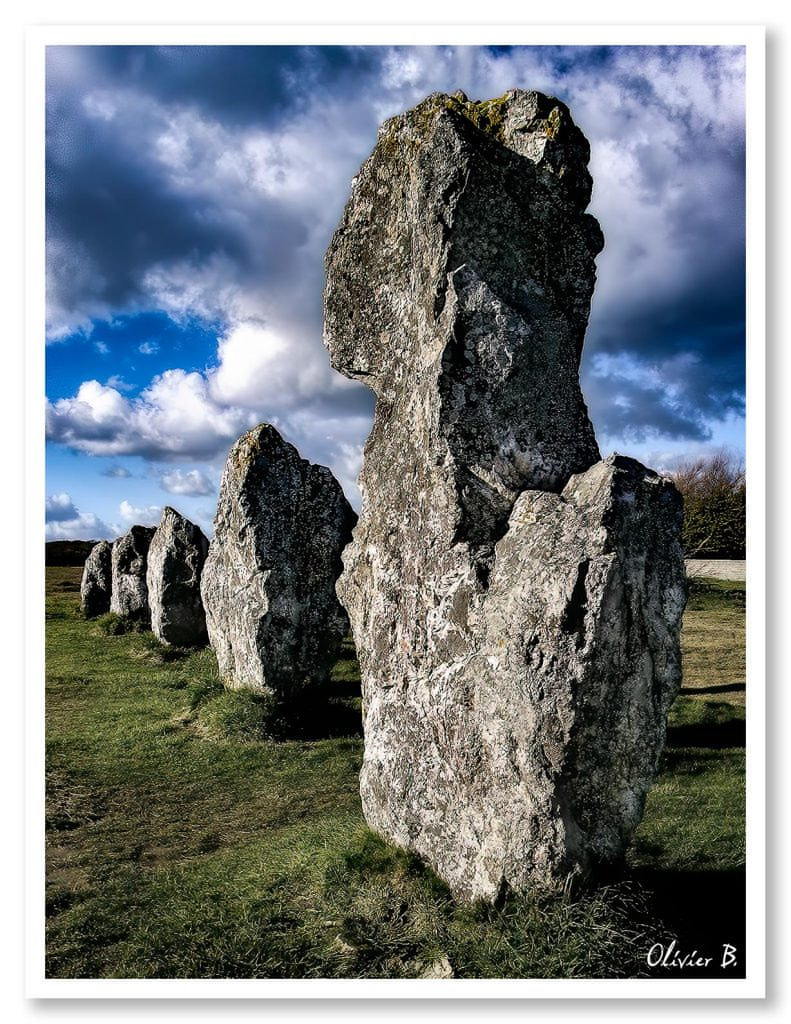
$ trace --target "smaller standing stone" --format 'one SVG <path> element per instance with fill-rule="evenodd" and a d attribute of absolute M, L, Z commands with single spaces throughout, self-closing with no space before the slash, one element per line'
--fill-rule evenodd
<path fill-rule="evenodd" d="M 214 525 L 215 531 L 203 573 L 201 588 L 210 643 L 216 654 L 221 678 L 230 688 L 245 687 L 289 699 L 306 688 L 325 682 L 349 623 L 336 595 L 335 584 L 342 568 L 341 552 L 350 539 L 356 517 L 333 474 L 327 468 L 309 463 L 271 425 L 262 424 L 242 436 L 230 450 L 223 475 Z"/>
<path fill-rule="evenodd" d="M 86 617 L 91 618 L 106 613 L 110 610 L 112 583 L 112 566 L 111 561 L 112 545 L 106 541 L 100 541 L 91 550 L 85 563 L 81 583 L 81 608 Z"/>
<path fill-rule="evenodd" d="M 146 578 L 152 630 L 162 643 L 180 646 L 196 646 L 204 644 L 207 640 L 205 617 L 200 591 L 201 575 L 208 551 L 209 543 L 202 530 L 171 507 L 166 507 L 149 547 Z"/>
<path fill-rule="evenodd" d="M 112 546 L 112 589 L 110 611 L 119 615 L 147 620 L 149 616 L 148 593 L 146 579 L 148 550 L 156 528 L 136 525 L 131 527 L 128 533 L 115 541 Z"/>

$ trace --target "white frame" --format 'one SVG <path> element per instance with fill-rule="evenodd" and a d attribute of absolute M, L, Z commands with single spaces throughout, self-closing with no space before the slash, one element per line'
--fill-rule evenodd
<path fill-rule="evenodd" d="M 753 999 L 765 996 L 765 657 L 764 642 L 765 602 L 765 184 L 765 33 L 761 26 L 659 26 L 436 25 L 72 26 L 28 28 L 26 46 L 26 400 L 25 404 L 27 525 L 25 541 L 28 582 L 26 589 L 26 991 L 28 998 L 281 998 L 536 999 Z M 341 980 L 63 980 L 44 977 L 44 648 L 44 519 L 44 437 L 41 399 L 44 391 L 44 60 L 46 45 L 163 44 L 177 45 L 244 44 L 313 44 L 600 45 L 742 45 L 746 47 L 747 201 L 747 417 L 748 522 L 747 685 L 750 697 L 747 721 L 747 978 L 741 979 L 567 980 L 563 979 Z"/>

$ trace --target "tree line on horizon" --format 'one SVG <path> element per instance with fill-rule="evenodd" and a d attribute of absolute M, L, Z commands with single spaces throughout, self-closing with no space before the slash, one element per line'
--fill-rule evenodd
<path fill-rule="evenodd" d="M 744 559 L 746 544 L 746 477 L 744 463 L 723 450 L 714 454 L 686 460 L 669 474 L 681 493 L 684 501 L 684 515 L 682 535 L 685 557 L 700 559 Z"/>

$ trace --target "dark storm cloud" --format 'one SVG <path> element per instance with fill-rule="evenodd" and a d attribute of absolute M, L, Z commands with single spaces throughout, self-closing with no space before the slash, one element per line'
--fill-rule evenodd
<path fill-rule="evenodd" d="M 739 56 L 732 51 L 686 51 L 676 48 L 651 56 L 642 73 L 618 74 L 619 54 L 609 67 L 623 92 L 611 114 L 625 126 L 604 137 L 592 160 L 594 170 L 603 150 L 612 180 L 598 176 L 593 205 L 605 231 L 605 250 L 599 260 L 599 286 L 594 300 L 582 376 L 597 428 L 614 437 L 711 438 L 713 422 L 744 414 L 745 300 L 744 194 L 745 157 Z M 628 380 L 611 369 L 618 357 L 632 361 Z M 611 402 L 611 395 L 620 394 L 621 404 Z"/>
<path fill-rule="evenodd" d="M 727 414 L 745 415 L 745 325 L 743 248 L 736 245 L 730 254 L 698 244 L 688 250 L 699 266 L 697 273 L 656 295 L 624 296 L 623 307 L 592 319 L 583 366 L 583 380 L 597 427 L 614 436 L 625 432 L 628 418 L 632 434 L 644 436 L 646 428 L 670 437 L 700 438 L 711 434 L 700 425 L 706 420 L 720 420 Z M 641 366 L 643 377 L 661 376 L 661 385 L 647 382 L 641 398 L 639 378 L 628 381 L 633 400 L 627 417 L 606 400 L 606 389 L 596 384 L 592 368 L 599 364 L 599 377 L 607 375 L 608 357 L 628 355 Z M 612 390 L 625 386 L 623 378 L 612 375 Z M 669 393 L 679 396 L 670 402 Z"/>
<path fill-rule="evenodd" d="M 46 213 L 50 271 L 47 282 L 53 307 L 79 323 L 87 317 L 151 308 L 151 291 L 145 277 L 154 267 L 187 261 L 198 266 L 213 260 L 231 268 L 239 286 L 266 279 L 272 286 L 300 270 L 301 248 L 308 241 L 310 213 L 273 200 L 260 192 L 254 197 L 228 191 L 205 191 L 203 177 L 213 169 L 202 166 L 201 141 L 209 148 L 213 139 L 191 141 L 175 171 L 164 147 L 174 133 L 173 116 L 157 91 L 158 79 L 142 77 L 148 91 L 126 95 L 117 82 L 112 90 L 74 88 L 61 92 L 57 78 L 51 83 L 47 135 Z M 167 67 L 166 56 L 160 55 L 157 63 Z M 188 106 L 197 107 L 199 97 L 193 96 Z"/>
<path fill-rule="evenodd" d="M 684 358 L 676 363 L 671 359 L 651 369 L 631 359 L 621 357 L 615 360 L 594 359 L 594 369 L 584 375 L 584 387 L 598 434 L 609 439 L 618 438 L 628 442 L 642 442 L 658 436 L 673 440 L 686 439 L 701 441 L 710 439 L 711 431 L 703 411 L 690 395 L 687 380 L 697 371 L 694 359 Z"/>
<path fill-rule="evenodd" d="M 49 239 L 61 239 L 68 255 L 72 239 L 88 254 L 96 272 L 90 284 L 93 295 L 113 309 L 126 309 L 139 303 L 142 297 L 140 289 L 141 277 L 153 263 L 181 258 L 187 253 L 203 257 L 219 252 L 236 261 L 244 258 L 244 246 L 232 227 L 216 221 L 161 179 L 141 156 L 120 147 L 104 125 L 83 127 L 85 137 L 77 155 L 62 167 L 50 162 L 47 179 L 54 184 L 47 198 L 47 226 Z M 56 274 L 54 283 L 61 303 L 78 305 L 84 298 L 85 282 Z"/>
<path fill-rule="evenodd" d="M 335 91 L 357 89 L 360 77 L 374 72 L 378 63 L 375 48 L 331 46 L 158 46 L 104 46 L 51 48 L 50 66 L 56 75 L 66 61 L 79 61 L 84 69 L 80 81 L 89 81 L 92 88 L 125 89 L 154 93 L 161 102 L 197 108 L 228 123 L 243 125 L 276 125 L 304 106 L 311 90 L 331 80 Z"/>

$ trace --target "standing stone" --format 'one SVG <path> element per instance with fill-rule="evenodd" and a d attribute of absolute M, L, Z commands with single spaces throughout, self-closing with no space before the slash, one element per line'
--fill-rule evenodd
<path fill-rule="evenodd" d="M 326 681 L 349 622 L 335 594 L 335 583 L 342 569 L 341 552 L 350 539 L 355 516 L 330 470 L 304 461 L 294 447 L 284 441 L 272 425 L 262 424 L 242 436 L 232 447 L 225 465 L 214 526 L 215 532 L 203 572 L 201 587 L 209 638 L 217 656 L 221 676 L 229 687 L 248 687 L 288 699 L 309 686 Z"/>
<path fill-rule="evenodd" d="M 112 579 L 111 552 L 113 547 L 106 541 L 99 541 L 91 550 L 85 563 L 81 583 L 81 607 L 84 615 L 90 618 L 109 612 L 111 599 Z"/>
<path fill-rule="evenodd" d="M 110 610 L 116 614 L 145 621 L 149 619 L 148 593 L 146 580 L 147 566 L 147 557 L 150 543 L 155 531 L 153 527 L 133 525 L 127 534 L 116 540 L 112 546 L 112 589 Z"/>
<path fill-rule="evenodd" d="M 148 551 L 146 579 L 151 618 L 152 631 L 162 643 L 180 646 L 198 646 L 207 642 L 205 615 L 200 593 L 200 579 L 210 544 L 201 529 L 170 507 L 165 507 L 161 521 L 154 534 Z"/>
<path fill-rule="evenodd" d="M 673 485 L 629 458 L 601 458 L 579 386 L 578 369 L 603 235 L 586 209 L 591 193 L 588 144 L 561 102 L 518 89 L 488 103 L 437 94 L 382 126 L 375 150 L 362 167 L 326 258 L 325 339 L 335 369 L 374 388 L 378 403 L 360 480 L 364 507 L 337 588 L 350 619 L 361 665 L 365 734 L 361 789 L 365 819 L 386 837 L 424 856 L 460 897 L 494 899 L 506 888 L 551 887 L 619 860 L 639 819 L 664 741 L 667 711 L 680 685 L 679 628 L 685 600 L 680 498 Z"/>

